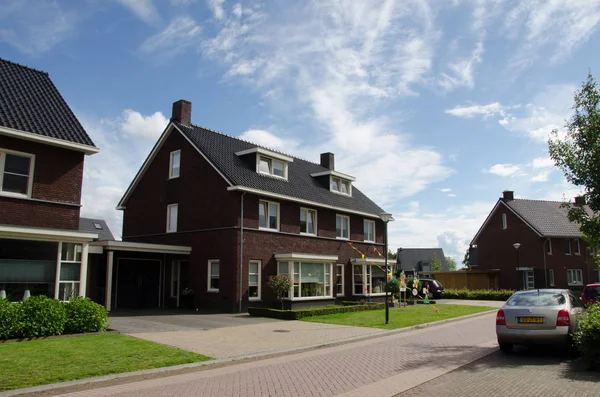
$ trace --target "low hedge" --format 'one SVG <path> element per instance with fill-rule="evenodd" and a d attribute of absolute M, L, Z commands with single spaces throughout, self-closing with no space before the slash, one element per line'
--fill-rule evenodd
<path fill-rule="evenodd" d="M 479 290 L 457 289 L 445 289 L 444 298 L 449 299 L 481 300 L 506 301 L 516 291 L 512 290 Z"/>
<path fill-rule="evenodd" d="M 285 320 L 298 320 L 305 317 L 317 316 L 340 313 L 351 312 L 355 312 L 369 310 L 383 309 L 386 305 L 383 303 L 369 303 L 371 304 L 339 306 L 333 306 L 318 308 L 291 310 L 286 310 L 252 307 L 248 308 L 248 313 L 252 316 L 273 318 Z"/>
<path fill-rule="evenodd" d="M 600 370 L 600 303 L 595 303 L 597 304 L 590 305 L 587 309 L 581 316 L 578 321 L 578 329 L 574 336 L 574 341 L 578 348 L 582 353 L 585 361 L 590 369 L 595 370 Z"/>
<path fill-rule="evenodd" d="M 371 305 L 378 304 L 378 302 L 369 302 L 362 300 L 358 300 L 356 301 L 342 301 L 340 302 L 342 306 L 348 306 L 367 305 Z"/>
<path fill-rule="evenodd" d="M 0 299 L 0 339 L 44 337 L 65 334 L 105 331 L 107 327 L 108 314 L 103 306 L 82 297 L 74 298 L 68 302 L 64 302 L 44 296 L 33 296 L 22 302 L 10 302 L 5 299 Z"/>

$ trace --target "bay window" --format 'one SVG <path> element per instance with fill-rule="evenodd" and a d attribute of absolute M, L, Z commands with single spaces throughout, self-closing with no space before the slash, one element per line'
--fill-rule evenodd
<path fill-rule="evenodd" d="M 352 265 L 353 277 L 353 295 L 374 295 L 385 294 L 386 278 L 385 270 L 382 265 L 365 264 L 361 265 Z"/>
<path fill-rule="evenodd" d="M 249 273 L 248 292 L 249 300 L 261 300 L 261 286 L 260 282 L 261 272 L 261 261 L 252 260 L 249 264 Z"/>
<path fill-rule="evenodd" d="M 339 264 L 337 265 L 336 266 L 336 297 L 340 297 L 344 296 L 344 266 L 343 264 Z"/>
<path fill-rule="evenodd" d="M 332 297 L 332 263 L 313 262 L 287 261 L 280 261 L 278 264 L 278 274 L 287 274 L 294 284 L 288 294 L 292 299 L 301 298 L 309 298 Z"/>
<path fill-rule="evenodd" d="M 62 243 L 60 270 L 60 278 L 58 296 L 59 300 L 67 301 L 71 298 L 79 295 L 82 252 L 82 244 L 66 243 Z"/>

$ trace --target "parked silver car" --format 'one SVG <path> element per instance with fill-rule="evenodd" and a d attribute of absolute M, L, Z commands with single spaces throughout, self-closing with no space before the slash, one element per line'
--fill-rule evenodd
<path fill-rule="evenodd" d="M 577 320 L 584 310 L 584 305 L 575 294 L 568 290 L 554 289 L 541 289 L 539 290 L 531 290 L 519 291 L 512 295 L 497 313 L 496 322 L 496 330 L 497 338 L 501 351 L 505 353 L 511 352 L 514 344 L 553 344 L 567 347 L 572 343 L 571 338 L 577 327 Z"/>

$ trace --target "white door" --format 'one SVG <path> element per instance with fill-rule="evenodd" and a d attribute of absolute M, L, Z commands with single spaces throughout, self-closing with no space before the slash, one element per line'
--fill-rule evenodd
<path fill-rule="evenodd" d="M 524 271 L 524 284 L 525 289 L 534 289 L 535 287 L 534 276 L 534 272 L 532 271 Z"/>

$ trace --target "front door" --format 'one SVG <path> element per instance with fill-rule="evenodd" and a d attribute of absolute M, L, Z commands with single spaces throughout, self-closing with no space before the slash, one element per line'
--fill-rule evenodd
<path fill-rule="evenodd" d="M 535 288 L 535 284 L 534 273 L 533 271 L 524 271 L 523 274 L 523 283 L 524 289 L 533 289 Z"/>
<path fill-rule="evenodd" d="M 117 287 L 116 308 L 140 309 L 143 308 L 155 308 L 159 306 L 159 289 L 160 261 L 156 260 L 146 260 L 118 259 Z"/>

